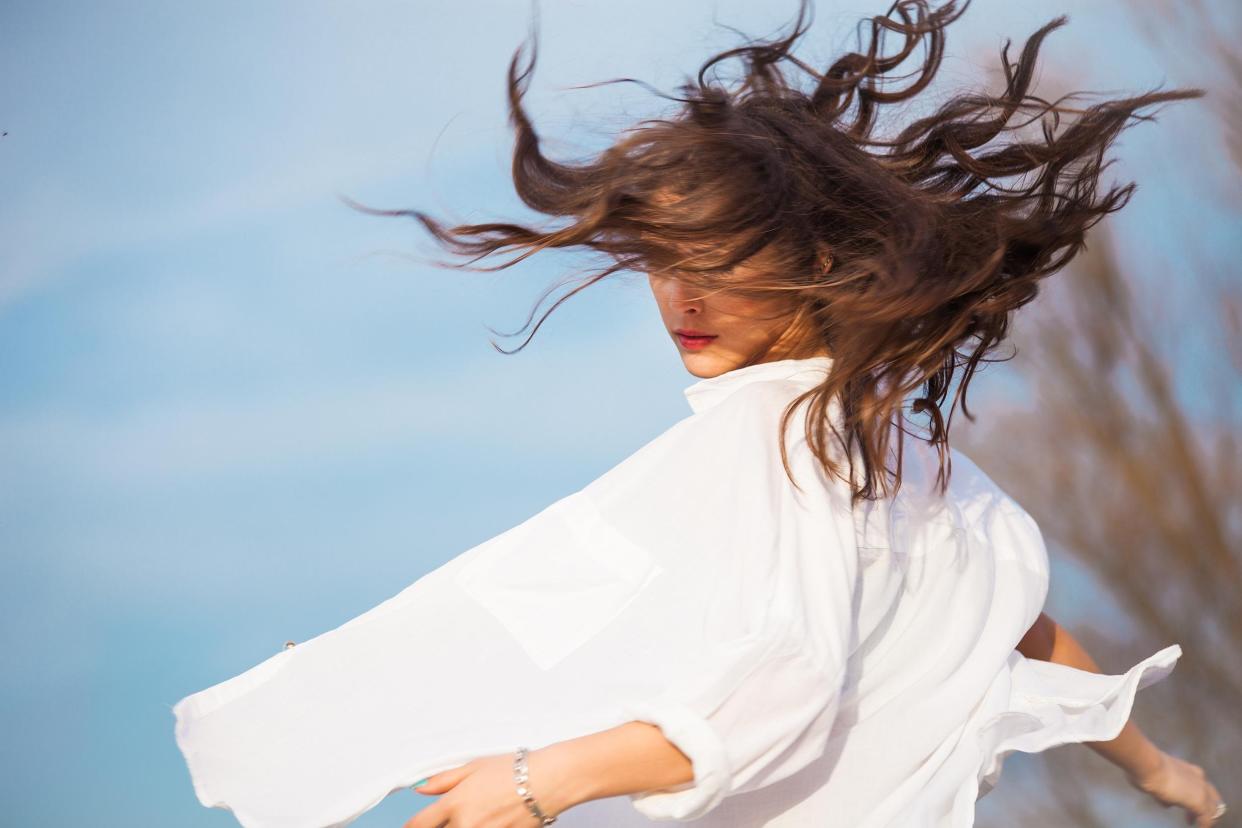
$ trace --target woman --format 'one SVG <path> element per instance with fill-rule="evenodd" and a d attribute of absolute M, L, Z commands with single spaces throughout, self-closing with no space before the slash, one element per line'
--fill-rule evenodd
<path fill-rule="evenodd" d="M 961 95 L 887 142 L 870 137 L 877 111 L 925 88 L 941 59 L 944 27 L 966 9 L 907 0 L 873 21 L 870 47 L 817 74 L 791 56 L 807 8 L 788 38 L 729 51 L 706 63 L 673 119 L 646 122 L 595 160 L 575 167 L 546 159 L 520 101 L 533 65 L 509 73 L 516 189 L 529 206 L 570 222 L 552 231 L 499 223 L 446 227 L 422 213 L 408 211 L 453 252 L 478 258 L 506 249 L 585 246 L 614 260 L 573 292 L 620 270 L 646 272 L 665 325 L 695 382 L 684 391 L 692 413 L 588 485 L 500 535 L 468 550 L 363 615 L 176 704 L 177 736 L 201 803 L 231 809 L 246 828 L 320 828 L 347 824 L 392 792 L 408 786 L 439 797 L 405 828 L 505 828 L 553 823 L 618 828 L 674 819 L 706 826 L 970 826 L 976 798 L 995 784 L 1006 754 L 1084 741 L 1121 766 L 1138 786 L 1207 826 L 1224 806 L 1198 768 L 1157 751 L 1128 720 L 1136 690 L 1168 674 L 1181 651 L 1172 644 L 1119 675 L 1104 675 L 1042 611 L 1048 584 L 1047 554 L 1036 522 L 949 441 L 941 404 L 960 364 L 962 395 L 976 365 L 1005 337 L 1010 315 L 1079 250 L 1087 227 L 1122 204 L 1132 186 L 1095 198 L 1102 152 L 1138 108 L 1199 92 L 1156 93 L 1090 108 L 1068 132 L 971 157 L 1025 107 L 1039 41 L 1065 19 L 1049 23 L 1030 40 L 1002 96 Z M 917 80 L 901 91 L 877 83 L 927 38 L 927 57 Z M 735 90 L 704 81 L 708 69 L 730 55 L 745 58 L 748 72 Z M 901 408 L 918 391 L 912 411 L 929 415 L 929 432 L 909 441 Z M 799 91 L 777 69 L 786 60 L 814 77 L 813 90 Z M 898 56 L 879 54 L 884 29 L 906 38 Z M 1040 172 L 1029 186 L 1000 189 L 997 178 Z"/>

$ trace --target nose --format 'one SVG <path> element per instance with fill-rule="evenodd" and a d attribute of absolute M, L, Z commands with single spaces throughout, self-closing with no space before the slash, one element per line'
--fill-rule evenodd
<path fill-rule="evenodd" d="M 704 300 L 702 296 L 703 291 L 699 288 L 686 284 L 679 280 L 674 279 L 668 288 L 668 298 L 671 304 L 675 305 L 678 309 L 687 312 L 697 313 L 702 309 Z"/>

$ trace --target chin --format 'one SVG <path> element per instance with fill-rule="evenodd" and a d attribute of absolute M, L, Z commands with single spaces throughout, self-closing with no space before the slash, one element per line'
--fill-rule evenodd
<path fill-rule="evenodd" d="M 722 356 L 705 352 L 680 351 L 684 364 L 689 373 L 699 378 L 708 378 L 720 375 L 735 367 L 732 360 Z"/>

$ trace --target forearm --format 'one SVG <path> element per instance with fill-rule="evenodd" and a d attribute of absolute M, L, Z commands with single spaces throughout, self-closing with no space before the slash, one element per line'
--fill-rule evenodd
<path fill-rule="evenodd" d="M 663 736 L 661 728 L 647 722 L 632 721 L 609 729 L 552 744 L 531 752 L 528 762 L 531 788 L 540 803 L 554 814 L 589 800 L 673 787 L 693 780 L 693 767 L 688 757 Z"/>
<path fill-rule="evenodd" d="M 1029 658 L 1052 662 L 1096 673 L 1103 672 L 1090 655 L 1074 637 L 1047 615 L 1041 613 L 1036 623 L 1021 641 L 1017 649 Z M 1099 754 L 1122 769 L 1133 779 L 1141 779 L 1158 768 L 1162 760 L 1162 753 L 1142 732 L 1131 719 L 1125 725 L 1117 737 L 1108 741 L 1085 743 Z"/>

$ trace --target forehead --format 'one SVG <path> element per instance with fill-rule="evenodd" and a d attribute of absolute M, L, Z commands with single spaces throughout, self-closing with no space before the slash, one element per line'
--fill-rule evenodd
<path fill-rule="evenodd" d="M 670 266 L 677 260 L 696 261 L 700 264 L 709 264 L 718 260 L 722 265 L 738 253 L 749 240 L 742 237 L 722 237 L 716 240 L 699 240 L 671 239 L 658 233 L 642 232 L 638 236 L 653 247 L 657 257 L 662 260 L 668 257 Z M 732 266 L 731 271 L 741 273 L 765 270 L 779 265 L 780 251 L 775 243 L 769 243 Z"/>
<path fill-rule="evenodd" d="M 728 188 L 709 181 L 687 186 L 682 182 L 670 182 L 650 190 L 647 197 L 649 227 L 638 232 L 637 237 L 647 248 L 647 265 L 655 270 L 676 271 L 682 264 L 707 269 L 707 273 L 686 271 L 687 279 L 710 278 L 713 284 L 721 286 L 721 281 L 746 281 L 748 277 L 768 275 L 781 265 L 781 250 L 773 233 L 772 238 L 740 262 L 728 263 L 766 231 L 759 227 L 736 230 L 727 229 L 737 223 L 738 206 L 727 199 Z M 718 223 L 722 229 L 713 229 L 713 223 Z"/>

